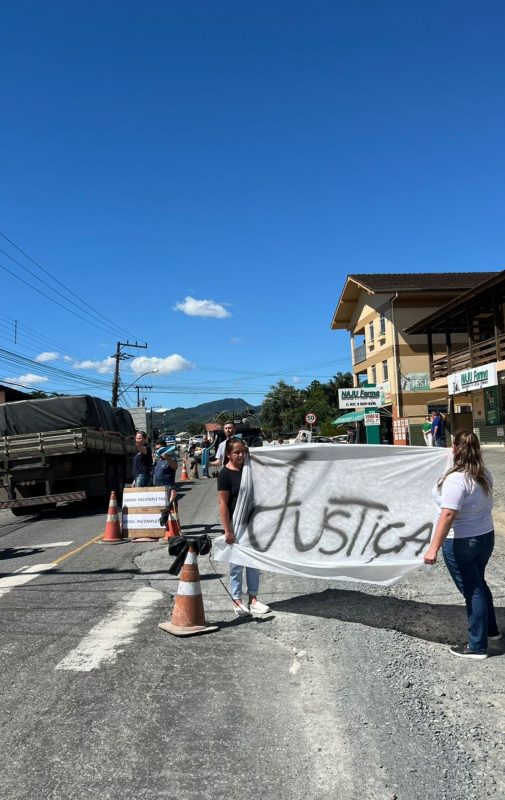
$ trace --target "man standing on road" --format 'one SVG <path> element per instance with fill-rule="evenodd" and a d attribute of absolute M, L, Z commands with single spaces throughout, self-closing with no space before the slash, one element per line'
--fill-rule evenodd
<path fill-rule="evenodd" d="M 225 451 L 228 440 L 234 437 L 236 432 L 236 427 L 233 421 L 228 421 L 224 423 L 223 430 L 226 437 L 218 447 L 215 460 L 210 462 L 210 466 L 215 466 L 219 467 L 224 465 L 226 461 Z"/>
<path fill-rule="evenodd" d="M 433 446 L 439 447 L 443 447 L 443 437 L 444 433 L 443 428 L 443 421 L 440 412 L 436 410 L 433 414 L 431 429 Z"/>

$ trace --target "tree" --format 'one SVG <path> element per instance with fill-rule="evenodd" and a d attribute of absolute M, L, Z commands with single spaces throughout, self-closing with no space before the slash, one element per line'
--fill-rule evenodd
<path fill-rule="evenodd" d="M 353 384 L 353 378 L 352 374 L 348 372 L 346 373 L 338 372 L 328 383 L 324 384 L 326 395 L 331 406 L 337 411 L 339 410 L 338 390 L 344 388 L 352 388 Z"/>
<path fill-rule="evenodd" d="M 315 380 L 310 383 L 305 389 L 298 389 L 289 385 L 282 380 L 272 387 L 265 397 L 261 411 L 261 415 L 265 432 L 270 434 L 297 430 L 305 426 L 304 418 L 307 412 L 315 413 L 318 419 L 318 425 L 323 435 L 331 435 L 336 431 L 331 421 L 344 412 L 339 410 L 338 392 L 339 388 L 350 388 L 353 384 L 353 378 L 351 373 L 338 372 L 329 382 L 325 383 Z"/>
<path fill-rule="evenodd" d="M 237 416 L 238 412 L 235 412 L 225 409 L 214 416 L 214 422 L 222 425 L 229 420 L 233 421 Z"/>
<path fill-rule="evenodd" d="M 204 424 L 200 421 L 195 420 L 189 422 L 186 427 L 187 431 L 190 435 L 196 435 L 201 434 L 204 427 Z"/>
<path fill-rule="evenodd" d="M 300 418 L 303 418 L 303 397 L 301 391 L 289 385 L 281 379 L 276 385 L 272 387 L 266 396 L 262 405 L 261 416 L 267 429 L 272 432 L 281 432 L 287 430 L 291 430 L 300 427 Z"/>

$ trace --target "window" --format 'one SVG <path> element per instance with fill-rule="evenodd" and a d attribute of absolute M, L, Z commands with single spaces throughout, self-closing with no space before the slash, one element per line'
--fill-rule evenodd
<path fill-rule="evenodd" d="M 386 321 L 385 316 L 381 313 L 379 324 L 380 336 L 385 336 L 386 330 Z"/>
<path fill-rule="evenodd" d="M 372 342 L 374 341 L 374 323 L 372 322 L 370 322 L 368 328 L 369 326 L 369 341 Z"/>
<path fill-rule="evenodd" d="M 376 384 L 377 382 L 377 372 L 376 367 L 375 365 L 371 367 L 371 382 L 372 384 Z"/>
<path fill-rule="evenodd" d="M 388 379 L 388 365 L 387 361 L 383 361 L 382 364 L 383 381 L 387 381 Z"/>

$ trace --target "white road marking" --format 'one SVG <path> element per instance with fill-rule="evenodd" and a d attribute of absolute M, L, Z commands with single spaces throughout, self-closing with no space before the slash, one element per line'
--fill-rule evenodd
<path fill-rule="evenodd" d="M 42 543 L 23 546 L 17 546 L 10 548 L 13 550 L 30 550 L 36 548 L 52 548 L 68 546 L 74 543 L 72 541 L 63 541 L 65 542 Z"/>
<path fill-rule="evenodd" d="M 24 572 L 16 571 L 16 574 L 0 578 L 0 597 L 4 596 L 14 588 L 24 585 L 42 573 L 50 569 L 54 568 L 54 564 L 41 564 L 26 568 Z"/>
<path fill-rule="evenodd" d="M 301 667 L 301 663 L 297 660 L 295 659 L 293 663 L 289 669 L 289 672 L 294 675 L 298 672 Z"/>
<path fill-rule="evenodd" d="M 114 606 L 104 619 L 99 622 L 64 659 L 57 664 L 56 669 L 83 672 L 88 672 L 106 663 L 110 664 L 115 663 L 122 647 L 132 641 L 137 629 L 149 613 L 152 606 L 159 600 L 163 598 L 163 593 L 149 587 L 145 587 L 132 594 L 128 594 Z"/>

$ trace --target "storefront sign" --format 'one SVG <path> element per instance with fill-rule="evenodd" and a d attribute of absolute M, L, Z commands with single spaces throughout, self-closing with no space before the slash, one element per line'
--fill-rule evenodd
<path fill-rule="evenodd" d="M 380 414 L 371 412 L 372 413 L 365 413 L 364 418 L 364 422 L 365 426 L 380 426 Z"/>
<path fill-rule="evenodd" d="M 494 386 L 498 385 L 496 363 L 497 362 L 472 368 L 448 376 L 448 389 L 449 395 L 464 393 L 488 387 Z"/>
<path fill-rule="evenodd" d="M 383 393 L 381 385 L 376 387 L 361 387 L 350 389 L 339 389 L 339 408 L 342 409 L 354 408 L 355 409 L 385 406 Z"/>
<path fill-rule="evenodd" d="M 410 373 L 406 375 L 402 375 L 401 381 L 403 390 L 408 392 L 413 391 L 425 391 L 430 389 L 430 377 L 428 373 Z"/>

